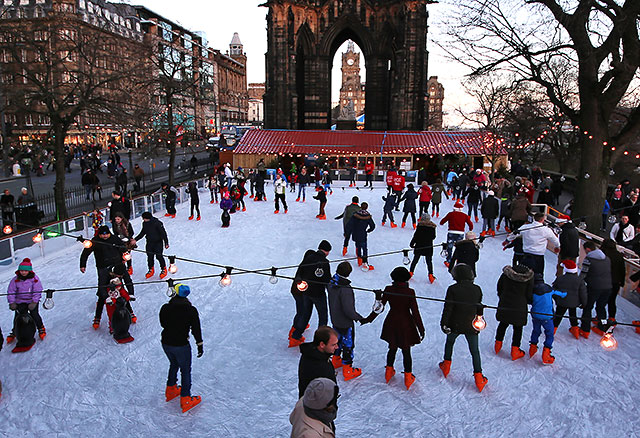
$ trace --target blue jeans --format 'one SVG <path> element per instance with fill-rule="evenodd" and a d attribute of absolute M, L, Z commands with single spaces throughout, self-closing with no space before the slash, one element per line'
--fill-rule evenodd
<path fill-rule="evenodd" d="M 356 248 L 356 255 L 362 259 L 363 263 L 368 263 L 368 254 L 367 241 L 365 240 L 363 241 L 357 241 L 355 242 Z"/>
<path fill-rule="evenodd" d="M 302 198 L 304 201 L 306 196 L 305 192 L 306 184 L 299 184 L 298 187 L 298 193 L 297 198 L 299 199 L 301 196 L 302 193 Z"/>
<path fill-rule="evenodd" d="M 191 380 L 191 363 L 192 357 L 190 344 L 182 346 L 171 346 L 164 344 L 162 344 L 163 349 L 170 363 L 170 365 L 167 382 L 167 386 L 172 386 L 177 384 L 177 373 L 179 368 L 181 372 L 181 396 L 183 397 L 190 396 Z"/>
<path fill-rule="evenodd" d="M 483 231 L 494 230 L 495 232 L 495 218 L 483 218 Z"/>
<path fill-rule="evenodd" d="M 299 327 L 300 325 L 298 322 L 302 315 L 304 315 L 304 311 L 303 296 L 299 294 L 292 293 L 292 295 L 295 301 L 296 313 L 293 320 L 292 327 Z M 291 288 L 296 287 L 294 284 Z M 304 327 L 305 329 L 306 327 L 306 323 Z"/>
<path fill-rule="evenodd" d="M 338 348 L 335 352 L 334 355 L 338 357 L 342 357 L 343 364 L 350 365 L 353 363 L 353 359 L 354 355 L 353 353 L 355 336 L 355 330 L 352 324 L 352 326 L 348 328 L 339 328 L 334 326 L 334 328 L 338 333 L 339 336 L 338 341 Z"/>
<path fill-rule="evenodd" d="M 328 307 L 326 294 L 323 292 L 321 296 L 311 296 L 303 293 L 302 308 L 302 314 L 299 314 L 297 321 L 294 321 L 294 331 L 291 338 L 300 339 L 310 320 L 312 315 L 314 305 L 318 314 L 319 326 L 323 326 L 327 325 L 328 319 Z"/>
<path fill-rule="evenodd" d="M 554 336 L 554 329 L 553 318 L 545 320 L 541 320 L 536 318 L 532 318 L 533 328 L 531 335 L 530 344 L 537 345 L 539 338 L 541 334 L 542 328 L 544 328 L 545 336 L 544 347 L 551 349 L 553 344 Z"/>
<path fill-rule="evenodd" d="M 453 248 L 454 244 L 458 241 L 463 240 L 464 236 L 463 234 L 449 232 L 447 235 L 447 262 L 450 262 L 452 257 Z"/>

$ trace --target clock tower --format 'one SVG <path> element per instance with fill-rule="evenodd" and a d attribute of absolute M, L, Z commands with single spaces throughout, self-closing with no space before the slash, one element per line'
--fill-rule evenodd
<path fill-rule="evenodd" d="M 360 53 L 355 51 L 355 46 L 353 41 L 349 40 L 347 50 L 342 56 L 342 84 L 340 90 L 340 107 L 346 107 L 351 99 L 357 117 L 364 113 L 365 105 L 365 84 L 361 83 L 360 68 Z"/>

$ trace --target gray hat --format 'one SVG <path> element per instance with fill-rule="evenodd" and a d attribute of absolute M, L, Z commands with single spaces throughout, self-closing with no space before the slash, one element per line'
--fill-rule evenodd
<path fill-rule="evenodd" d="M 335 382 L 327 378 L 316 378 L 309 383 L 303 395 L 303 405 L 308 408 L 318 410 L 326 408 L 335 396 L 335 389 L 337 386 Z"/>

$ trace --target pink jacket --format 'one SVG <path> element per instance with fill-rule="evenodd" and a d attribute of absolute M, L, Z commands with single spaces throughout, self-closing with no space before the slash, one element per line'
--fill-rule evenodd
<path fill-rule="evenodd" d="M 26 303 L 39 302 L 41 298 L 41 293 L 43 290 L 42 284 L 37 275 L 33 274 L 33 277 L 22 280 L 16 275 L 10 282 L 7 292 L 8 293 L 7 298 L 9 303 L 17 303 L 15 304 Z"/>

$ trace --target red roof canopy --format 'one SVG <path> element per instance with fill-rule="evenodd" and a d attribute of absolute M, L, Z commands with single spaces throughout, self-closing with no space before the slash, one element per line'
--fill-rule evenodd
<path fill-rule="evenodd" d="M 234 150 L 235 154 L 315 154 L 338 155 L 386 155 L 409 154 L 454 154 L 477 155 L 490 154 L 507 155 L 501 140 L 496 140 L 492 134 L 486 131 L 418 131 L 414 132 L 402 131 L 355 131 L 257 130 L 248 130 Z"/>

